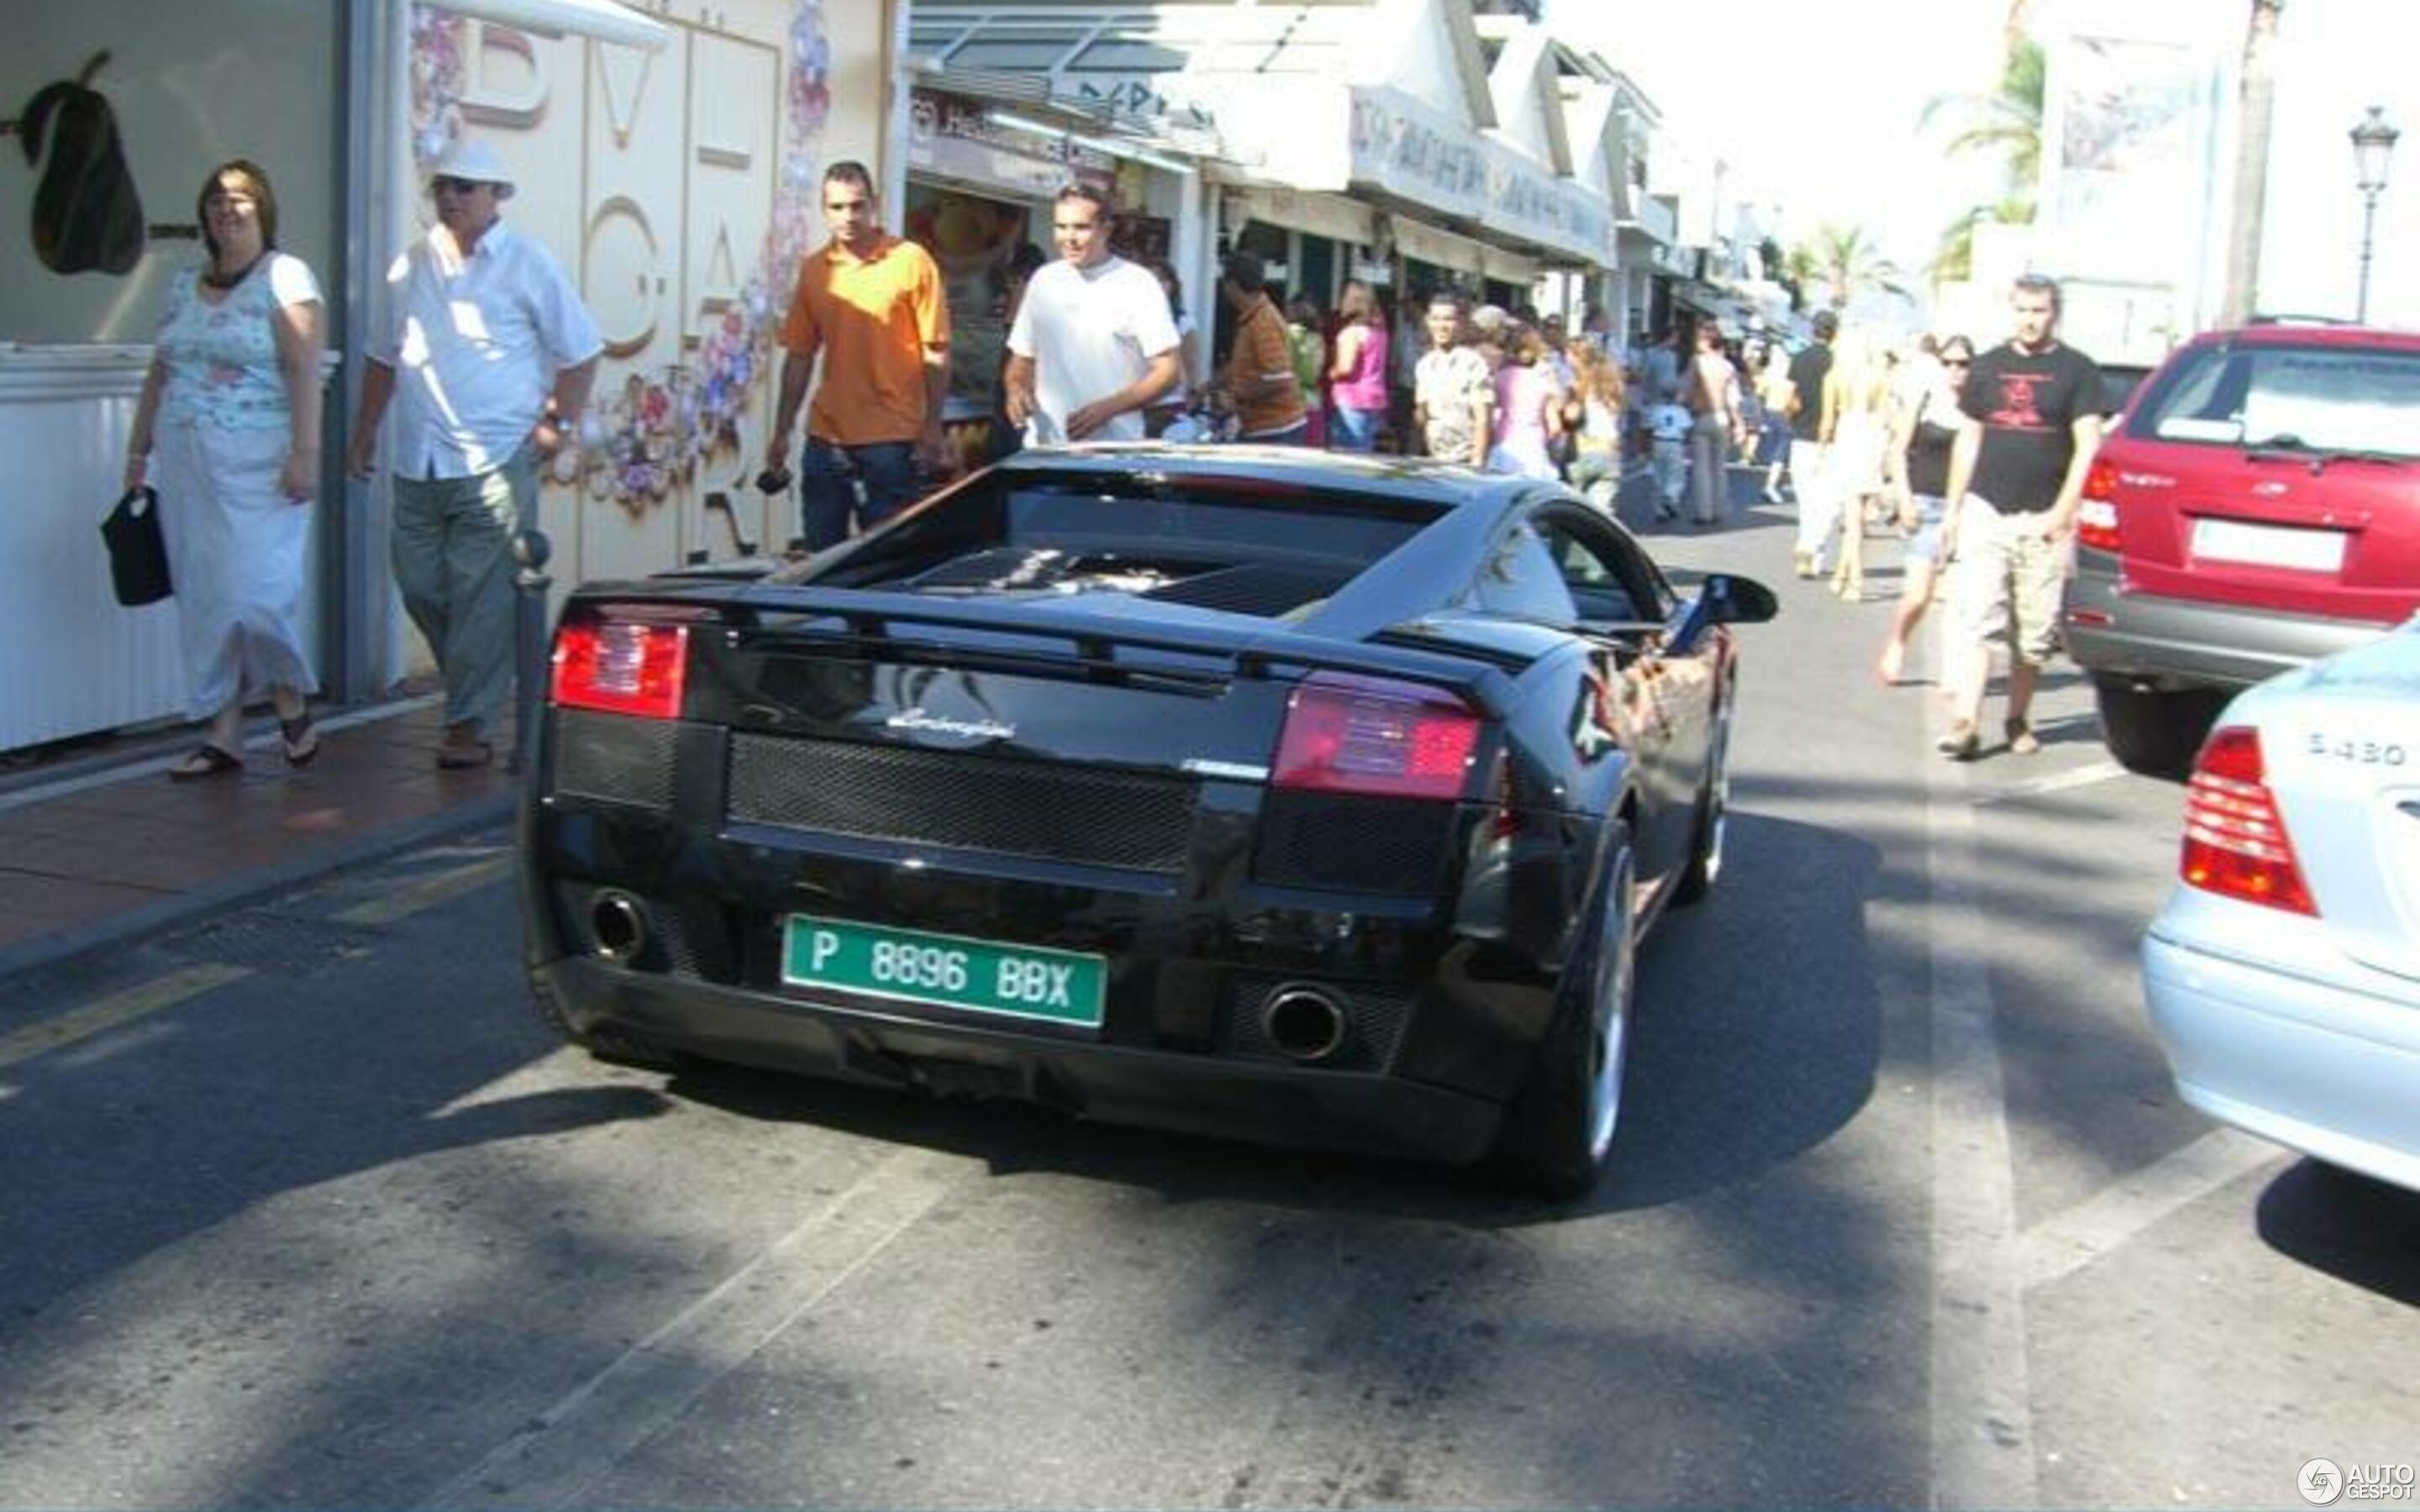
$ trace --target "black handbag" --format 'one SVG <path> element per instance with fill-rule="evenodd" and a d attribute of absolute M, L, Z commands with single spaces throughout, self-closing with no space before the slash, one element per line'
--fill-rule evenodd
<path fill-rule="evenodd" d="M 116 600 L 125 607 L 140 607 L 168 597 L 173 591 L 167 553 L 160 519 L 158 493 L 147 486 L 128 490 L 100 526 L 110 558 L 112 581 Z"/>

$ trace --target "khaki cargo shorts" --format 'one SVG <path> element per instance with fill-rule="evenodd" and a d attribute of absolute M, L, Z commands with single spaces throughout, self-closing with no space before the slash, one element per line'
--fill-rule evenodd
<path fill-rule="evenodd" d="M 2043 517 L 2040 514 L 2003 514 L 1972 493 L 1966 499 L 1956 536 L 1957 557 L 1950 569 L 1952 632 L 1967 644 L 1986 643 L 2004 635 L 2014 658 L 2037 667 L 2048 661 L 2055 651 L 2066 562 L 2065 541 L 2044 541 L 2040 533 Z"/>

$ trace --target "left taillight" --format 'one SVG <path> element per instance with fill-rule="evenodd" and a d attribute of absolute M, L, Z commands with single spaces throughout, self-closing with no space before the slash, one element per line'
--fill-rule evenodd
<path fill-rule="evenodd" d="M 557 634 L 552 658 L 550 697 L 556 705 L 659 719 L 680 717 L 686 675 L 689 625 L 610 620 L 564 625 Z"/>
<path fill-rule="evenodd" d="M 2117 468 L 2106 462 L 2095 462 L 2089 469 L 2082 489 L 2075 521 L 2077 543 L 2082 547 L 2115 552 L 2121 548 L 2118 497 L 2118 480 Z"/>
<path fill-rule="evenodd" d="M 1452 800 L 1465 795 L 1481 729 L 1481 719 L 1458 699 L 1441 690 L 1377 678 L 1319 672 L 1304 680 L 1291 696 L 1270 781 L 1275 788 L 1393 797 Z"/>
<path fill-rule="evenodd" d="M 2263 754 L 2257 729 L 2227 725 L 2212 732 L 2201 749 L 2188 789 L 2180 875 L 2189 886 L 2226 897 L 2316 918 L 2318 911 L 2301 870 L 2287 828 L 2266 780 Z"/>

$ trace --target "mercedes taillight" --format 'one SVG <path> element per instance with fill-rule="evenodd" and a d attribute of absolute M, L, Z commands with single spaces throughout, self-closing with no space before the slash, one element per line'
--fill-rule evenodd
<path fill-rule="evenodd" d="M 550 695 L 555 705 L 660 719 L 677 718 L 680 714 L 685 682 L 689 629 L 688 625 L 606 620 L 564 625 L 557 634 L 552 659 Z"/>
<path fill-rule="evenodd" d="M 2298 863 L 2288 833 L 2265 778 L 2265 765 L 2257 731 L 2246 726 L 2226 726 L 2213 731 L 2202 748 L 2188 787 L 2180 875 L 2190 886 L 2223 896 L 2316 918 L 2318 912 Z"/>
<path fill-rule="evenodd" d="M 1291 696 L 1270 781 L 1276 788 L 1422 799 L 1458 799 L 1466 794 L 1481 731 L 1481 718 L 1457 698 L 1437 689 L 1384 679 L 1316 672 L 1297 687 Z"/>

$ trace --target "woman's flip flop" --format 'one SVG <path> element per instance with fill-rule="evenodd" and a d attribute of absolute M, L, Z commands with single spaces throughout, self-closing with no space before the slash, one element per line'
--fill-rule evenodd
<path fill-rule="evenodd" d="M 175 781 L 195 781 L 241 771 L 243 764 L 240 758 L 212 744 L 205 743 L 198 746 L 178 764 L 169 769 L 168 776 Z"/>

